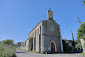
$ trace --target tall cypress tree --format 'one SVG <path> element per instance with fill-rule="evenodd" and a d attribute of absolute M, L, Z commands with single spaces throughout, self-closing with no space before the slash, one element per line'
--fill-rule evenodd
<path fill-rule="evenodd" d="M 73 42 L 74 40 L 73 32 L 71 30 L 72 36 Z"/>

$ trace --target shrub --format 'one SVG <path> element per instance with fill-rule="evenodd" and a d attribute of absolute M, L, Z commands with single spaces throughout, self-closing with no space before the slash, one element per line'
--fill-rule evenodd
<path fill-rule="evenodd" d="M 85 41 L 85 36 L 83 38 Z"/>
<path fill-rule="evenodd" d="M 82 47 L 81 43 L 77 43 L 75 47 L 76 48 L 82 48 Z"/>
<path fill-rule="evenodd" d="M 4 44 L 0 42 L 0 57 L 12 57 L 14 53 L 15 54 L 16 53 L 15 48 L 14 46 L 10 45 Z"/>

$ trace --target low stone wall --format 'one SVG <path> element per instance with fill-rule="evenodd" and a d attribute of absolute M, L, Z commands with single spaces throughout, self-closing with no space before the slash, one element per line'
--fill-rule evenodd
<path fill-rule="evenodd" d="M 85 39 L 80 39 L 82 45 L 83 51 L 83 53 L 85 53 L 84 42 L 85 44 Z"/>

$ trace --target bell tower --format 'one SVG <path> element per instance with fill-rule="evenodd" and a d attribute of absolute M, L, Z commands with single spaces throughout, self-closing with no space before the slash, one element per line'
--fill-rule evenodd
<path fill-rule="evenodd" d="M 48 20 L 54 21 L 53 18 L 53 13 L 50 9 L 52 8 L 49 8 L 48 12 L 47 10 Z"/>

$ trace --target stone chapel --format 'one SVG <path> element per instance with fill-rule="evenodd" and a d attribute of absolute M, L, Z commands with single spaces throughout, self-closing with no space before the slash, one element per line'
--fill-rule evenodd
<path fill-rule="evenodd" d="M 26 50 L 39 52 L 42 53 L 47 51 L 54 52 L 60 52 L 58 53 L 63 52 L 63 47 L 61 35 L 60 26 L 57 22 L 56 24 L 56 20 L 55 22 L 53 18 L 53 13 L 50 9 L 49 7 L 49 10 L 47 10 L 48 19 L 46 20 L 42 20 L 38 23 L 39 24 L 35 26 L 35 28 L 27 35 L 29 36 L 27 40 L 26 41 Z"/>

